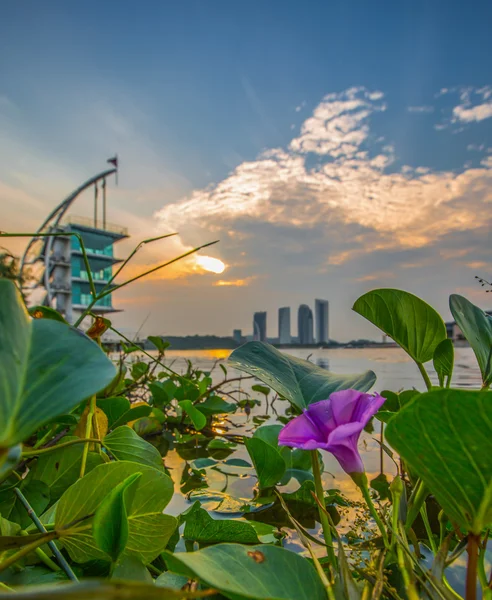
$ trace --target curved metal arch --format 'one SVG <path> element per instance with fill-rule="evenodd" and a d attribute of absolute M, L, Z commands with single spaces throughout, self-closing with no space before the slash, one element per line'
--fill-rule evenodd
<path fill-rule="evenodd" d="M 36 231 L 36 233 L 30 240 L 23 254 L 20 265 L 20 273 L 22 278 L 26 265 L 34 264 L 40 259 L 43 253 L 45 257 L 44 272 L 42 277 L 47 294 L 47 304 L 51 305 L 51 292 L 49 279 L 51 266 L 50 263 L 51 250 L 54 238 L 36 235 L 40 233 L 47 233 L 56 229 L 65 213 L 81 193 L 100 181 L 105 179 L 111 175 L 117 173 L 118 169 L 116 167 L 106 170 L 92 177 L 77 188 L 54 209 Z M 29 253 L 35 243 L 40 241 L 41 239 L 43 243 L 41 250 L 32 260 L 28 260 Z"/>

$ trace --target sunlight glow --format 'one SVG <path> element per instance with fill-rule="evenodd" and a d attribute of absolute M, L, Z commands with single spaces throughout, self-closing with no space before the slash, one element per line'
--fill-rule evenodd
<path fill-rule="evenodd" d="M 195 257 L 197 266 L 198 266 L 207 271 L 219 274 L 225 271 L 226 265 L 219 259 L 213 257 L 207 256 L 202 256 L 198 255 Z"/>

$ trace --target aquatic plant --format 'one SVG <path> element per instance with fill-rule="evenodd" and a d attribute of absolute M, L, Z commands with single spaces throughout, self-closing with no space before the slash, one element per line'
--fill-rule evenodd
<path fill-rule="evenodd" d="M 261 380 L 285 402 L 278 424 L 262 424 L 267 416 L 252 415 L 251 424 L 257 426 L 251 436 L 228 435 L 217 425 L 227 412 L 257 404 L 252 397 L 237 396 L 225 386 L 239 379 L 222 365 L 224 379 L 215 383 L 210 374 L 188 365 L 185 372 L 174 371 L 165 359 L 166 343 L 160 338 L 150 338 L 156 352 L 139 354 L 130 341 L 124 339 L 122 355 L 113 363 L 104 351 L 100 335 L 113 324 L 88 312 L 91 323 L 85 332 L 66 324 L 57 312 L 40 306 L 28 312 L 13 282 L 0 279 L 0 586 L 5 598 L 188 598 L 211 596 L 238 599 L 317 600 L 387 598 L 458 598 L 450 583 L 450 568 L 466 555 L 467 572 L 465 590 L 467 600 L 475 599 L 478 581 L 483 597 L 491 596 L 487 543 L 492 519 L 492 421 L 490 417 L 492 366 L 491 318 L 460 296 L 451 297 L 451 310 L 476 354 L 483 381 L 482 390 L 452 389 L 453 355 L 441 317 L 419 298 L 398 290 L 374 290 L 357 301 L 353 309 L 394 339 L 412 357 L 429 391 L 408 390 L 369 395 L 376 376 L 370 371 L 356 375 L 337 375 L 257 342 L 247 343 L 232 354 L 229 365 Z M 368 508 L 357 507 L 364 521 L 360 535 L 340 535 L 336 522 L 347 501 L 337 490 L 323 489 L 322 451 L 331 451 L 361 489 Z M 394 459 L 398 471 L 392 480 L 367 481 L 356 442 L 363 428 L 371 425 L 371 416 L 381 424 L 380 447 Z M 179 483 L 191 502 L 182 514 L 167 514 L 175 487 L 165 463 L 163 444 L 175 444 L 188 463 Z M 228 478 L 241 471 L 256 472 L 257 488 L 253 498 L 241 499 L 207 487 L 207 473 L 212 471 Z M 295 508 L 298 504 L 319 517 L 322 538 L 313 525 L 306 528 Z M 305 556 L 283 547 L 286 532 L 294 532 L 305 548 Z M 229 454 L 242 441 L 252 463 Z M 229 515 L 227 519 L 215 519 L 199 502 Z M 424 365 L 432 361 L 439 380 L 433 383 Z M 300 483 L 293 492 L 281 488 L 290 479 Z M 257 384 L 256 392 L 268 397 L 268 389 Z M 197 447 L 207 451 L 197 458 Z"/>

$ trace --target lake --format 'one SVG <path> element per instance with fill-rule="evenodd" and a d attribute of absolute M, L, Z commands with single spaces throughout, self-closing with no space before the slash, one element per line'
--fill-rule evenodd
<path fill-rule="evenodd" d="M 425 385 L 416 366 L 402 349 L 388 347 L 360 349 L 292 349 L 287 352 L 297 357 L 310 360 L 320 366 L 336 373 L 359 373 L 371 368 L 378 376 L 373 391 L 380 392 L 387 389 L 395 391 L 414 388 L 424 391 Z M 222 473 L 212 469 L 206 469 L 208 488 L 246 501 L 253 498 L 256 478 L 252 469 L 238 469 L 222 467 Z M 167 351 L 166 363 L 178 372 L 185 373 L 188 359 L 195 367 L 211 372 L 214 382 L 219 383 L 225 376 L 219 364 L 226 366 L 230 350 L 198 350 L 194 351 Z M 189 462 L 207 455 L 203 447 L 198 444 L 194 447 L 187 446 L 185 453 L 182 449 L 171 449 L 165 456 L 166 466 L 170 469 L 175 485 L 175 495 L 167 511 L 177 515 L 182 512 L 191 504 L 187 496 L 181 492 L 183 475 Z M 391 477 L 396 471 L 394 463 L 381 449 L 375 438 L 379 438 L 379 423 L 375 422 L 375 430 L 372 434 L 365 433 L 361 436 L 360 447 L 369 480 L 379 475 L 383 466 L 384 472 Z M 258 425 L 253 421 L 253 417 L 266 416 L 265 424 L 276 423 L 276 413 L 262 405 L 253 407 L 250 416 L 241 410 L 217 423 L 216 430 L 218 434 L 251 435 Z M 478 388 L 481 384 L 480 373 L 471 348 L 456 348 L 453 386 L 460 387 Z M 337 461 L 329 454 L 323 451 L 325 489 L 337 488 L 354 501 L 360 501 L 360 494 L 352 481 L 339 467 Z M 213 512 L 214 518 L 242 516 L 239 512 L 231 513 L 227 501 L 214 498 L 203 503 L 204 508 Z M 358 516 L 358 508 L 356 506 L 342 511 L 342 520 L 338 528 L 342 534 L 352 527 Z M 288 535 L 283 545 L 299 552 L 303 549 L 294 532 L 284 527 Z M 234 382 L 230 388 L 249 392 L 255 380 L 249 379 L 241 382 Z M 230 457 L 250 460 L 244 447 L 239 444 Z M 300 486 L 294 478 L 281 491 L 292 492 Z M 308 520 L 305 526 L 314 534 L 318 534 L 318 524 Z M 281 415 L 284 411 L 287 403 L 276 401 L 273 408 Z M 433 382 L 437 383 L 437 376 L 429 363 L 427 369 Z M 242 375 L 229 368 L 228 378 Z M 260 399 L 261 395 L 252 392 L 253 396 Z M 258 520 L 262 520 L 264 513 L 259 513 Z M 158 440 L 153 441 L 159 447 Z"/>

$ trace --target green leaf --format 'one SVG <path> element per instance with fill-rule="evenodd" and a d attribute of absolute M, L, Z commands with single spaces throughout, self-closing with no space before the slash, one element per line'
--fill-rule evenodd
<path fill-rule="evenodd" d="M 230 519 L 220 519 L 216 520 L 211 517 L 207 511 L 200 507 L 198 500 L 183 516 L 185 520 L 185 526 L 183 534 L 185 539 L 192 540 L 202 544 L 215 544 L 225 542 L 235 542 L 245 544 L 255 544 L 259 543 L 258 537 L 254 529 L 248 522 Z"/>
<path fill-rule="evenodd" d="M 64 491 L 74 483 L 79 477 L 84 444 L 77 444 L 42 455 L 37 458 L 36 462 L 32 468 L 32 478 L 38 480 L 49 486 L 49 494 L 52 501 L 56 500 L 61 497 Z M 87 457 L 86 470 L 87 474 L 95 467 L 103 463 L 103 459 L 100 454 L 93 452 L 89 452 Z M 62 441 L 64 442 L 76 439 L 76 436 L 66 436 Z"/>
<path fill-rule="evenodd" d="M 93 521 L 93 536 L 96 543 L 101 550 L 110 556 L 113 562 L 116 562 L 125 549 L 129 536 L 128 513 L 130 511 L 138 482 L 141 477 L 141 473 L 134 473 L 120 483 L 105 497 L 96 510 Z"/>
<path fill-rule="evenodd" d="M 147 568 L 137 558 L 130 556 L 123 556 L 117 563 L 110 578 L 121 581 L 136 581 L 153 584 L 153 580 Z"/>
<path fill-rule="evenodd" d="M 196 552 L 171 554 L 166 551 L 164 558 L 170 571 L 190 577 L 196 577 L 234 600 L 249 598 L 260 600 L 326 600 L 326 592 L 314 568 L 308 560 L 293 552 L 273 545 L 247 546 L 236 544 L 219 544 Z"/>
<path fill-rule="evenodd" d="M 197 409 L 190 400 L 183 400 L 178 404 L 184 412 L 185 412 L 192 422 L 195 429 L 199 431 L 205 427 L 207 420 L 204 414 Z"/>
<path fill-rule="evenodd" d="M 151 444 L 139 436 L 132 428 L 125 425 L 115 429 L 109 434 L 104 437 L 103 444 L 116 459 L 122 461 L 129 461 L 153 467 L 162 470 L 164 469 L 162 458 L 157 449 Z"/>
<path fill-rule="evenodd" d="M 173 399 L 168 396 L 166 389 L 166 386 L 162 382 L 156 381 L 149 384 L 149 389 L 152 395 L 153 405 L 158 406 L 163 406 L 168 404 Z"/>
<path fill-rule="evenodd" d="M 251 468 L 252 466 L 249 462 L 239 458 L 232 458 L 224 461 L 223 465 L 234 466 L 244 468 Z"/>
<path fill-rule="evenodd" d="M 433 361 L 433 365 L 438 377 L 440 386 L 444 387 L 446 378 L 451 381 L 454 364 L 454 347 L 451 339 L 445 339 L 439 343 L 434 352 Z"/>
<path fill-rule="evenodd" d="M 479 308 L 460 295 L 454 294 L 450 296 L 450 308 L 455 321 L 472 348 L 477 359 L 482 376 L 484 386 L 489 386 L 492 382 L 492 318 Z"/>
<path fill-rule="evenodd" d="M 133 363 L 131 367 L 131 372 L 132 378 L 136 381 L 138 380 L 142 377 L 148 372 L 150 367 L 149 363 L 141 361 L 138 362 L 134 363 Z"/>
<path fill-rule="evenodd" d="M 129 422 L 145 417 L 149 416 L 152 411 L 152 406 L 145 404 L 141 404 L 127 411 L 116 420 L 112 425 L 112 429 L 115 429 Z"/>
<path fill-rule="evenodd" d="M 412 359 L 418 363 L 425 363 L 433 358 L 435 348 L 442 340 L 446 339 L 446 328 L 441 316 L 428 304 L 416 296 L 405 291 L 393 289 L 378 289 L 369 292 L 360 297 L 354 304 L 353 310 L 371 322 L 388 335 L 409 354 Z"/>
<path fill-rule="evenodd" d="M 227 402 L 222 398 L 218 396 L 211 396 L 204 401 L 199 403 L 199 410 L 207 416 L 211 415 L 236 412 L 235 411 L 237 407 L 236 403 L 231 403 Z"/>
<path fill-rule="evenodd" d="M 146 564 L 154 560 L 165 547 L 176 526 L 176 518 L 162 514 L 173 494 L 174 482 L 164 473 L 154 468 L 131 462 L 119 461 L 101 465 L 79 480 L 66 491 L 58 502 L 55 518 L 55 525 L 58 530 L 77 520 L 93 515 L 106 496 L 120 483 L 137 472 L 142 474 L 131 508 L 128 512 L 129 536 L 124 554 L 134 556 Z M 108 557 L 98 549 L 90 528 L 77 532 L 68 532 L 63 537 L 63 543 L 73 561 L 80 563 L 99 558 L 104 559 Z M 90 525 L 91 520 L 81 522 Z"/>
<path fill-rule="evenodd" d="M 278 437 L 283 425 L 275 424 L 273 425 L 264 425 L 256 429 L 252 436 L 262 440 L 271 446 L 278 449 Z"/>
<path fill-rule="evenodd" d="M 0 514 L 7 519 L 19 524 L 23 529 L 27 528 L 32 522 L 26 510 L 17 495 L 15 494 L 13 488 L 0 492 Z M 30 477 L 27 481 L 23 481 L 20 488 L 24 495 L 31 505 L 31 506 L 37 514 L 42 514 L 50 502 L 50 491 L 47 485 L 42 481 L 37 480 Z"/>
<path fill-rule="evenodd" d="M 190 492 L 188 499 L 191 501 L 197 500 L 205 505 L 206 510 L 216 512 L 220 514 L 227 514 L 250 513 L 258 512 L 266 508 L 266 504 L 262 501 L 257 501 L 244 498 L 238 498 L 234 497 L 229 494 L 215 490 L 205 489 L 201 489 Z M 273 504 L 273 497 L 268 503 L 269 505 Z"/>
<path fill-rule="evenodd" d="M 114 423 L 118 421 L 123 415 L 129 411 L 131 406 L 129 400 L 124 397 L 117 396 L 108 398 L 97 399 L 97 405 L 106 415 L 108 419 L 108 426 L 111 430 L 114 426 Z"/>
<path fill-rule="evenodd" d="M 34 318 L 39 319 L 41 318 L 55 320 L 67 324 L 67 322 L 59 312 L 49 307 L 38 305 L 29 308 L 28 311 L 29 315 Z"/>
<path fill-rule="evenodd" d="M 263 489 L 273 487 L 276 483 L 282 479 L 286 469 L 286 465 L 284 460 L 277 449 L 258 437 L 244 438 L 246 448 L 255 468 L 258 479 L 259 488 Z"/>
<path fill-rule="evenodd" d="M 148 340 L 161 352 L 162 352 L 170 346 L 170 343 L 159 336 L 148 336 Z"/>
<path fill-rule="evenodd" d="M 17 523 L 12 522 L 1 516 L 0 517 L 0 536 L 16 536 L 20 532 L 21 526 Z"/>
<path fill-rule="evenodd" d="M 0 280 L 0 379 L 2 386 L 0 397 L 0 448 L 8 448 L 26 440 L 37 429 L 55 417 L 69 412 L 83 400 L 107 386 L 115 376 L 115 367 L 96 343 L 76 329 L 57 321 L 49 319 L 30 319 L 16 286 L 10 280 Z"/>
<path fill-rule="evenodd" d="M 446 515 L 465 529 L 478 535 L 484 526 L 492 525 L 492 420 L 490 416 L 492 392 L 485 392 L 462 390 L 438 390 L 419 395 L 402 409 L 387 425 L 386 438 L 390 444 L 421 479 L 441 505 Z"/>
<path fill-rule="evenodd" d="M 270 345 L 262 342 L 248 342 L 232 352 L 229 361 L 230 365 L 237 370 L 246 372 L 258 378 L 301 410 L 310 404 L 328 398 L 333 391 L 352 388 L 364 392 L 370 389 L 376 380 L 375 374 L 371 371 L 367 371 L 359 375 L 336 375 L 308 361 L 284 354 Z"/>
<path fill-rule="evenodd" d="M 252 385 L 251 388 L 252 390 L 260 393 L 266 396 L 268 396 L 271 391 L 271 389 L 269 387 L 258 384 L 254 384 L 256 385 Z"/>

